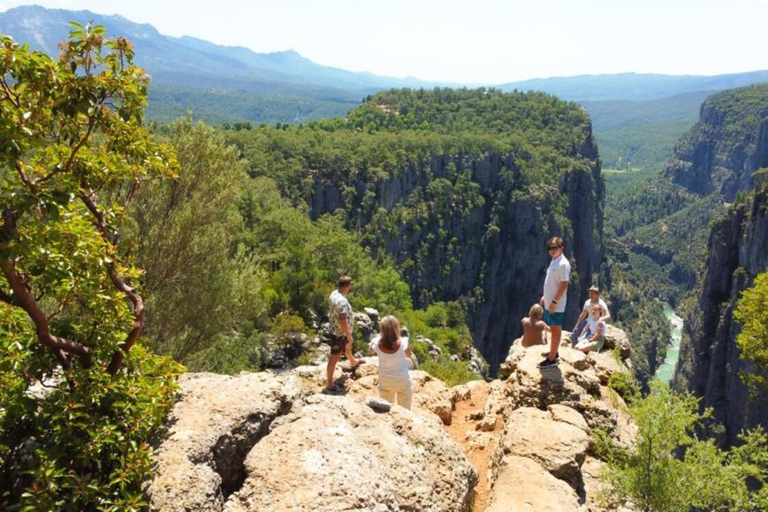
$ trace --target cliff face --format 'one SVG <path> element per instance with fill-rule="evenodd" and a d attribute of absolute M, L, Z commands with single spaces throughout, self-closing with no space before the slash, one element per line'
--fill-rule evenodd
<path fill-rule="evenodd" d="M 414 305 L 422 307 L 434 301 L 461 300 L 468 307 L 468 320 L 476 346 L 489 362 L 494 373 L 505 356 L 513 339 L 520 335 L 520 320 L 540 297 L 549 259 L 544 247 L 547 237 L 562 235 L 567 243 L 566 254 L 574 269 L 568 296 L 566 327 L 576 319 L 579 303 L 585 299 L 587 288 L 602 259 L 603 184 L 591 127 L 583 127 L 583 144 L 572 152 L 584 165 L 562 172 L 546 187 L 532 184 L 523 168 L 529 162 L 522 162 L 513 154 L 491 154 L 436 155 L 421 163 L 409 166 L 397 175 L 374 183 L 343 183 L 317 179 L 308 200 L 313 218 L 343 207 L 349 214 L 349 221 L 367 234 L 367 241 L 374 251 L 382 248 L 393 255 L 411 289 Z"/>
<path fill-rule="evenodd" d="M 765 99 L 768 95 L 768 86 L 760 85 L 718 93 L 708 98 L 701 106 L 700 120 L 688 134 L 679 141 L 673 157 L 666 166 L 665 175 L 691 192 L 701 195 L 717 192 L 728 202 L 732 202 L 737 193 L 752 190 L 752 173 L 757 169 L 768 166 L 768 103 Z"/>
<path fill-rule="evenodd" d="M 742 291 L 752 286 L 755 276 L 768 268 L 768 191 L 764 190 L 755 193 L 751 203 L 739 205 L 713 227 L 709 240 L 705 271 L 694 311 L 686 318 L 685 329 L 687 335 L 683 340 L 674 382 L 676 388 L 690 391 L 702 398 L 701 407 L 713 407 L 716 419 L 725 427 L 722 440 L 729 444 L 735 443 L 740 430 L 758 425 L 768 426 L 768 398 L 750 402 L 747 389 L 739 377 L 740 372 L 753 372 L 752 364 L 740 358 L 740 352 L 735 342 L 739 327 L 734 323 L 732 313 Z"/>

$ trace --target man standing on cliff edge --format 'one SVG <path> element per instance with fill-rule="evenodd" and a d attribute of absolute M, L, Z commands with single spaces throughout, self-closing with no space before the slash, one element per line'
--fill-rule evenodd
<path fill-rule="evenodd" d="M 551 259 L 547 272 L 540 304 L 544 307 L 544 322 L 551 327 L 551 338 L 549 356 L 539 364 L 540 369 L 557 365 L 559 361 L 558 351 L 562 333 L 562 327 L 567 300 L 567 291 L 571 270 L 570 264 L 564 255 L 564 241 L 559 237 L 554 237 L 548 240 L 546 247 Z"/>
<path fill-rule="evenodd" d="M 331 343 L 331 353 L 327 367 L 327 373 L 326 392 L 337 392 L 342 391 L 339 386 L 334 385 L 333 378 L 335 367 L 344 352 L 350 363 L 352 372 L 363 361 L 356 361 L 352 353 L 352 344 L 351 323 L 353 319 L 353 313 L 351 305 L 346 297 L 352 289 L 352 279 L 348 276 L 341 276 L 338 280 L 338 288 L 331 293 L 329 300 L 329 312 L 331 331 L 330 335 Z"/>

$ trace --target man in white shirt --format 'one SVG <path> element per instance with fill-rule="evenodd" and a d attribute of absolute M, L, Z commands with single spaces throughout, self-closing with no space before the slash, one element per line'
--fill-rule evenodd
<path fill-rule="evenodd" d="M 559 361 L 558 351 L 562 333 L 562 327 L 567 300 L 567 291 L 571 270 L 570 263 L 564 255 L 564 241 L 559 237 L 554 237 L 547 241 L 546 247 L 551 259 L 546 275 L 542 297 L 539 302 L 544 308 L 544 322 L 551 328 L 551 336 L 550 351 L 548 357 L 539 363 L 539 367 L 544 368 L 557 365 Z"/>
<path fill-rule="evenodd" d="M 599 298 L 599 294 L 600 290 L 597 286 L 593 285 L 588 290 L 589 299 L 585 301 L 582 311 L 575 325 L 571 335 L 572 342 L 572 346 L 576 346 L 576 341 L 579 337 L 586 323 L 589 312 L 594 305 L 599 305 L 602 309 L 602 315 L 599 320 L 606 323 L 611 317 L 610 312 L 605 302 Z"/>

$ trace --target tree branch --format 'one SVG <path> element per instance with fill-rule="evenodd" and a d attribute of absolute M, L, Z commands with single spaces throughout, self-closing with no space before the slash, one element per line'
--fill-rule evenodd
<path fill-rule="evenodd" d="M 30 180 L 25 171 L 21 162 L 16 161 L 14 166 L 22 181 L 34 194 L 36 192 L 36 188 L 34 183 Z"/>
<path fill-rule="evenodd" d="M 10 102 L 17 108 L 19 108 L 18 96 L 11 91 L 4 77 L 0 78 L 0 83 Z"/>
<path fill-rule="evenodd" d="M 0 301 L 4 302 L 11 305 L 15 305 L 13 298 L 3 290 L 0 287 Z"/>
<path fill-rule="evenodd" d="M 84 366 L 91 367 L 91 352 L 90 348 L 79 343 L 51 334 L 46 316 L 29 288 L 10 260 L 4 258 L 0 263 L 0 268 L 9 284 L 19 306 L 26 312 L 35 325 L 38 340 L 44 345 L 52 348 L 63 365 L 67 363 L 66 353 L 72 353 L 80 356 Z M 16 216 L 15 212 L 10 211 L 5 213 L 3 227 L 4 237 L 10 240 L 15 237 L 16 227 Z"/>
<path fill-rule="evenodd" d="M 125 357 L 139 338 L 144 326 L 144 305 L 142 297 L 137 293 L 135 289 L 127 285 L 118 274 L 116 262 L 112 262 L 109 267 L 109 274 L 114 287 L 125 295 L 133 305 L 134 322 L 120 350 L 115 351 L 107 369 L 110 374 L 115 374 L 120 368 Z M 95 218 L 95 224 L 105 242 L 110 244 L 107 228 L 103 213 L 98 208 L 91 195 L 84 192 L 80 194 L 80 199 Z M 80 184 L 87 189 L 84 183 Z"/>
<path fill-rule="evenodd" d="M 78 143 L 73 149 L 71 154 L 64 169 L 65 172 L 70 172 L 75 157 L 77 153 L 88 140 L 90 136 L 95 125 L 93 117 L 89 117 L 87 133 L 85 135 Z"/>

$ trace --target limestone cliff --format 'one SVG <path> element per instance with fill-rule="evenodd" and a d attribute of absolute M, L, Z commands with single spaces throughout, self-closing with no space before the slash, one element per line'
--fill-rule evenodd
<path fill-rule="evenodd" d="M 493 374 L 505 356 L 511 341 L 520 335 L 520 320 L 540 297 L 549 258 L 543 246 L 549 236 L 562 235 L 567 243 L 566 254 L 574 269 L 568 296 L 566 323 L 575 321 L 579 305 L 585 298 L 587 288 L 602 259 L 602 236 L 604 188 L 591 125 L 580 126 L 582 145 L 572 148 L 572 155 L 584 164 L 555 176 L 556 184 L 550 192 L 543 192 L 520 171 L 521 163 L 514 154 L 482 154 L 434 155 L 426 161 L 409 166 L 396 175 L 375 183 L 316 180 L 309 202 L 313 217 L 345 207 L 356 226 L 367 226 L 371 233 L 369 241 L 374 249 L 382 248 L 394 256 L 411 288 L 415 305 L 424 306 L 435 300 L 463 300 L 468 306 L 468 320 L 476 346 L 488 361 Z M 453 190 L 443 211 L 430 212 L 422 223 L 406 222 L 397 213 L 404 205 L 430 201 L 435 198 L 434 183 L 450 184 Z M 463 196 L 455 190 L 461 187 L 473 190 Z M 343 190 L 355 190 L 343 200 Z"/>
<path fill-rule="evenodd" d="M 741 359 L 739 350 L 735 342 L 739 327 L 734 323 L 732 314 L 741 292 L 751 286 L 756 275 L 768 269 L 768 189 L 763 188 L 755 193 L 750 201 L 734 206 L 726 217 L 715 224 L 710 234 L 705 268 L 694 308 L 685 320 L 685 332 L 674 382 L 676 388 L 690 391 L 702 398 L 701 407 L 713 407 L 716 419 L 725 427 L 721 440 L 729 444 L 735 442 L 741 430 L 759 425 L 768 426 L 768 400 L 750 401 L 747 389 L 738 374 L 753 371 L 750 363 Z"/>
<path fill-rule="evenodd" d="M 695 194 L 704 195 L 717 192 L 728 202 L 732 202 L 737 193 L 752 190 L 752 172 L 768 165 L 768 84 L 726 91 L 711 96 L 701 105 L 699 121 L 690 132 L 677 143 L 674 156 L 666 166 L 665 175 Z"/>
<path fill-rule="evenodd" d="M 594 454 L 590 433 L 597 428 L 609 433 L 616 442 L 626 445 L 633 442 L 635 432 L 620 397 L 610 394 L 605 386 L 612 373 L 629 371 L 611 352 L 587 356 L 570 348 L 566 335 L 558 368 L 539 371 L 541 345 L 524 349 L 517 340 L 504 362 L 502 380 L 472 382 L 451 388 L 423 371 L 411 371 L 414 396 L 412 412 L 395 405 L 389 412 L 376 412 L 365 405 L 366 397 L 375 396 L 378 377 L 376 358 L 369 358 L 351 374 L 337 368 L 335 377 L 345 390 L 338 396 L 320 394 L 325 376 L 325 365 L 305 366 L 279 373 L 244 373 L 236 377 L 210 374 L 186 374 L 182 379 L 182 394 L 171 414 L 169 429 L 154 454 L 155 478 L 145 486 L 151 510 L 161 512 L 350 511 L 476 512 L 528 509 L 560 511 L 604 512 L 598 497 L 601 484 L 597 478 L 603 464 Z M 628 342 L 622 332 L 612 328 L 607 341 L 628 358 Z"/>

